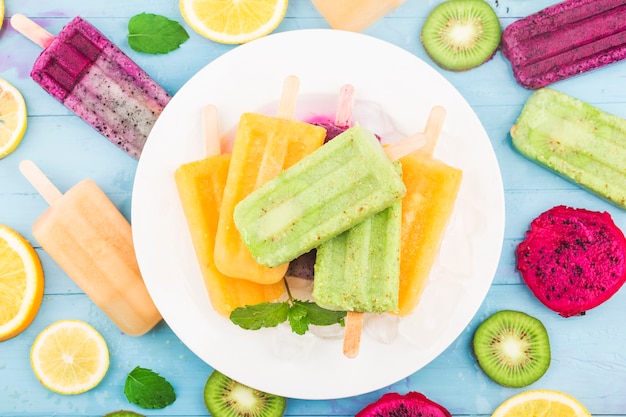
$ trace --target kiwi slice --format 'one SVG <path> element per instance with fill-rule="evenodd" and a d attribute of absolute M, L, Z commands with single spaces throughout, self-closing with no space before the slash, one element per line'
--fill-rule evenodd
<path fill-rule="evenodd" d="M 144 415 L 132 411 L 124 410 L 117 410 L 119 411 L 112 412 L 105 415 L 103 416 L 106 417 L 144 417 Z"/>
<path fill-rule="evenodd" d="M 491 59 L 500 43 L 502 31 L 498 18 L 491 6 L 483 0 L 448 0 L 435 7 L 427 18 L 421 32 L 421 41 L 427 53 L 436 64 L 445 69 L 455 71 L 464 71 L 478 66 Z"/>
<path fill-rule="evenodd" d="M 538 380 L 547 370 L 551 361 L 550 345 L 547 331 L 541 321 L 523 312 L 508 310 L 502 310 L 492 315 L 479 325 L 473 337 L 473 349 L 478 363 L 485 373 L 494 381 L 504 386 L 517 388 L 524 387 Z"/>
<path fill-rule="evenodd" d="M 257 390 L 240 383 L 215 370 L 209 377 L 204 388 L 204 401 L 208 410 L 213 417 L 278 417 L 283 416 L 286 406 L 286 398 Z"/>

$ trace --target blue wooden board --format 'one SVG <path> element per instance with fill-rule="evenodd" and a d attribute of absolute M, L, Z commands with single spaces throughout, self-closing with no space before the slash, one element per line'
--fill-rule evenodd
<path fill-rule="evenodd" d="M 235 46 L 221 45 L 199 36 L 184 23 L 176 0 L 109 0 L 105 2 L 69 0 L 5 0 L 6 16 L 0 34 L 0 75 L 21 90 L 29 108 L 28 130 L 18 150 L 0 162 L 0 222 L 14 228 L 35 245 L 46 273 L 45 299 L 35 320 L 23 334 L 0 344 L 0 416 L 53 415 L 80 415 L 97 416 L 123 408 L 151 415 L 185 416 L 208 415 L 202 400 L 202 389 L 212 369 L 189 351 L 164 322 L 144 337 L 134 338 L 121 334 L 36 243 L 30 230 L 33 222 L 47 206 L 16 169 L 21 159 L 34 159 L 63 191 L 87 176 L 95 180 L 129 219 L 136 162 L 117 149 L 44 92 L 28 75 L 40 48 L 12 30 L 8 18 L 15 13 L 24 13 L 55 34 L 76 14 L 89 20 L 127 53 L 172 95 L 197 71 Z M 499 51 L 491 61 L 469 72 L 453 73 L 434 67 L 458 89 L 473 108 L 486 129 L 500 164 L 505 189 L 506 221 L 502 255 L 490 292 L 472 322 L 446 351 L 426 367 L 407 378 L 378 391 L 346 399 L 323 401 L 288 400 L 287 416 L 350 416 L 386 392 L 420 391 L 447 407 L 454 416 L 489 416 L 501 401 L 522 390 L 505 388 L 493 383 L 481 372 L 471 354 L 470 343 L 475 327 L 490 314 L 501 309 L 519 309 L 544 321 L 552 341 L 553 361 L 546 375 L 529 388 L 556 389 L 576 396 L 595 415 L 626 415 L 626 314 L 626 290 L 621 290 L 611 300 L 582 317 L 563 319 L 543 306 L 530 293 L 515 270 L 514 250 L 534 216 L 558 204 L 608 211 L 620 227 L 626 230 L 626 213 L 521 157 L 512 147 L 509 132 L 530 92 L 515 83 L 508 63 Z M 65 396 L 48 391 L 37 380 L 30 367 L 29 350 L 38 332 L 58 319 L 82 319 L 94 325 L 106 339 L 111 353 L 111 367 L 100 386 L 81 395 Z M 160 57 L 132 52 L 126 40 L 128 18 L 142 12 L 157 13 L 183 23 L 192 37 L 178 50 Z M 622 117 L 626 117 L 626 61 L 553 85 L 558 89 Z M 428 12 L 441 1 L 410 0 L 365 31 L 369 35 L 394 43 L 432 64 L 419 42 L 419 32 Z M 156 370 L 173 383 L 178 396 L 175 403 L 162 410 L 148 411 L 129 404 L 122 392 L 126 374 L 138 365 Z M 292 0 L 278 31 L 329 27 L 309 0 Z M 521 17 L 553 4 L 555 0 L 490 0 L 504 27 Z M 302 384 L 307 385 L 307 376 L 302 374 Z"/>

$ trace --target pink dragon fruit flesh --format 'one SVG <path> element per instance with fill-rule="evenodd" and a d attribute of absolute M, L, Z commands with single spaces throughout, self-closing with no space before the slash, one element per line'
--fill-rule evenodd
<path fill-rule="evenodd" d="M 366 406 L 364 409 L 357 413 L 355 417 L 451 417 L 451 414 L 442 406 L 430 400 L 422 394 L 417 392 L 408 392 L 407 394 L 391 393 L 384 394 L 379 400 Z"/>
<path fill-rule="evenodd" d="M 562 206 L 556 206 L 540 215 L 532 221 L 525 239 L 516 247 L 517 267 L 524 281 L 531 291 L 545 306 L 565 317 L 580 315 L 606 301 L 617 292 L 626 280 L 626 240 L 621 230 L 617 227 L 608 213 L 591 211 L 585 209 Z"/>

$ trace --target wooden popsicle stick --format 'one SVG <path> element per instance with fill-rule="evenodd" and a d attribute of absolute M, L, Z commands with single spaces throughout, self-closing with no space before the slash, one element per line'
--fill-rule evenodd
<path fill-rule="evenodd" d="M 283 88 L 277 111 L 277 117 L 287 119 L 293 119 L 295 112 L 295 107 L 300 83 L 299 78 L 293 75 L 289 75 L 284 81 Z"/>
<path fill-rule="evenodd" d="M 345 357 L 352 358 L 357 357 L 359 350 L 363 323 L 364 313 L 359 312 L 348 311 L 345 320 L 345 330 L 343 342 L 343 352 Z"/>
<path fill-rule="evenodd" d="M 203 132 L 205 145 L 206 157 L 216 156 L 222 154 L 221 137 L 218 109 L 213 105 L 206 105 L 202 110 L 202 116 Z"/>
<path fill-rule="evenodd" d="M 394 161 L 399 159 L 418 150 L 425 152 L 431 156 L 441 131 L 446 114 L 445 108 L 438 106 L 434 106 L 430 112 L 424 132 L 416 133 L 395 143 L 384 148 L 390 160 Z"/>
<path fill-rule="evenodd" d="M 23 160 L 19 165 L 20 171 L 46 201 L 50 205 L 63 196 L 63 195 L 49 179 L 32 160 Z"/>
<path fill-rule="evenodd" d="M 419 132 L 405 138 L 395 143 L 385 147 L 384 150 L 388 157 L 391 161 L 395 161 L 422 148 L 427 143 L 427 139 L 424 133 Z"/>
<path fill-rule="evenodd" d="M 349 127 L 351 123 L 352 119 L 355 89 L 352 85 L 346 83 L 340 90 L 339 96 L 338 98 L 337 107 L 334 124 L 339 127 Z"/>
<path fill-rule="evenodd" d="M 446 109 L 441 106 L 434 106 L 431 110 L 428 117 L 425 128 L 424 133 L 426 137 L 426 143 L 420 151 L 432 156 L 435 147 L 441 132 L 446 115 Z"/>
<path fill-rule="evenodd" d="M 359 351 L 362 331 L 363 317 L 363 313 L 348 311 L 346 319 L 346 325 L 343 342 L 343 352 L 346 357 L 353 358 L 357 356 Z M 347 84 L 340 89 L 337 105 L 334 124 L 339 127 L 347 127 L 351 124 L 355 91 L 353 85 Z"/>
<path fill-rule="evenodd" d="M 27 17 L 21 14 L 14 14 L 10 21 L 13 28 L 36 44 L 43 48 L 47 48 L 56 37 Z"/>

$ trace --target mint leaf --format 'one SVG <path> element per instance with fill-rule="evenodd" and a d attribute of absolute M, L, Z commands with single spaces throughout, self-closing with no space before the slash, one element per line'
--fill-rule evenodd
<path fill-rule="evenodd" d="M 175 401 L 176 397 L 173 387 L 167 380 L 151 370 L 137 366 L 135 369 L 128 374 L 124 388 L 124 393 L 129 402 L 135 404 L 144 409 L 158 409 L 163 408 Z"/>
<path fill-rule="evenodd" d="M 283 302 L 267 302 L 235 308 L 230 315 L 230 320 L 235 324 L 247 330 L 256 330 L 266 327 L 274 327 L 288 320 L 293 332 L 299 335 L 305 334 L 308 330 L 310 325 L 324 326 L 336 324 L 344 325 L 344 319 L 347 313 L 344 311 L 333 311 L 325 309 L 310 301 L 303 301 L 293 298 L 286 280 L 285 284 L 289 301 Z"/>
<path fill-rule="evenodd" d="M 152 54 L 164 54 L 176 49 L 190 37 L 185 29 L 177 22 L 160 15 L 142 13 L 131 18 L 128 24 L 128 42 L 131 48 L 136 51 Z"/>
<path fill-rule="evenodd" d="M 303 306 L 301 302 L 295 301 L 291 307 L 289 311 L 289 322 L 293 332 L 299 335 L 305 334 L 308 329 L 309 325 L 309 320 L 307 316 L 307 308 Z"/>
<path fill-rule="evenodd" d="M 313 302 L 291 299 L 290 302 L 267 302 L 235 308 L 230 315 L 230 320 L 235 324 L 247 330 L 257 330 L 261 328 L 274 327 L 288 320 L 293 332 L 300 335 L 305 334 L 311 324 L 321 326 L 337 324 L 344 325 L 345 311 L 334 311 L 323 309 Z"/>
<path fill-rule="evenodd" d="M 230 320 L 235 324 L 247 330 L 257 330 L 264 327 L 274 327 L 286 320 L 289 314 L 290 305 L 286 302 L 276 303 L 267 302 L 235 308 L 230 315 Z"/>
<path fill-rule="evenodd" d="M 294 300 L 294 306 L 299 306 L 306 310 L 306 314 L 309 324 L 313 325 L 324 326 L 338 324 L 344 325 L 344 319 L 346 315 L 346 311 L 334 311 L 325 309 L 313 302 L 306 301 Z"/>

